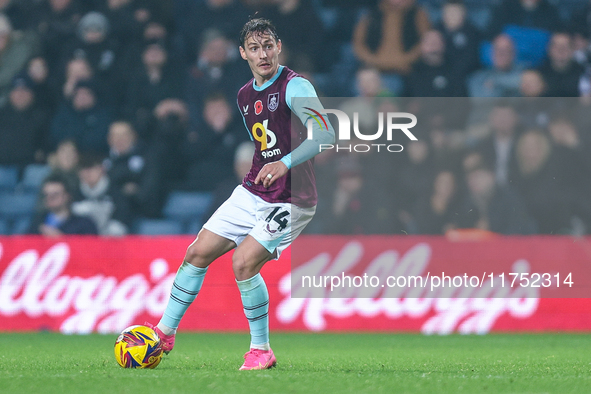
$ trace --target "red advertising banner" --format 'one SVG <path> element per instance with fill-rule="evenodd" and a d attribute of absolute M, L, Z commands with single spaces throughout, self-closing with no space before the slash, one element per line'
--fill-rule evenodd
<path fill-rule="evenodd" d="M 278 261 L 268 262 L 262 272 L 270 292 L 270 322 L 272 330 L 309 331 L 405 331 L 429 334 L 468 333 L 486 333 L 492 331 L 591 331 L 591 298 L 580 298 L 586 294 L 591 264 L 591 238 L 547 237 L 501 237 L 479 242 L 453 242 L 441 237 L 380 237 L 302 236 Z M 176 270 L 192 237 L 130 237 L 120 238 L 71 237 L 55 239 L 36 237 L 0 237 L 0 331 L 48 330 L 69 333 L 115 333 L 130 325 L 158 321 L 165 308 Z M 230 253 L 217 260 L 208 271 L 202 291 L 183 319 L 180 329 L 190 331 L 245 331 L 248 327 L 232 272 Z M 314 286 L 314 278 L 302 283 L 301 267 L 306 267 L 306 276 L 328 277 L 375 276 L 381 281 L 393 276 L 394 281 L 362 287 L 354 284 L 335 290 L 335 280 L 329 279 L 328 286 Z M 459 283 L 451 292 L 432 278 L 445 279 L 464 278 L 464 286 Z M 401 285 L 400 277 L 425 280 L 426 285 Z M 292 273 L 291 254 L 298 260 Z M 532 276 L 535 272 L 541 275 L 532 286 Z"/>

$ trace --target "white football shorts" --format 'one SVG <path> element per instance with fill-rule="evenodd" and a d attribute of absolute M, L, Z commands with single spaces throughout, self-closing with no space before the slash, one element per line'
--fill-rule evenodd
<path fill-rule="evenodd" d="M 303 230 L 313 217 L 317 207 L 304 208 L 288 203 L 270 203 L 253 194 L 240 184 L 234 190 L 231 196 L 220 206 L 202 227 L 216 234 L 233 241 L 238 245 L 249 235 L 253 237 L 271 253 L 276 252 L 276 260 L 282 253 Z"/>

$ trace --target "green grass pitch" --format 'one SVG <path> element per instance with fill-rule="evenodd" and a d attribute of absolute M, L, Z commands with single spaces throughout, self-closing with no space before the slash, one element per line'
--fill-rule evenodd
<path fill-rule="evenodd" d="M 591 393 L 591 336 L 583 334 L 506 335 L 468 336 L 426 336 L 407 334 L 272 334 L 272 344 L 278 360 L 276 369 L 261 371 L 238 371 L 250 337 L 246 334 L 178 334 L 175 350 L 154 370 L 124 370 L 117 365 L 113 353 L 114 335 L 67 336 L 51 333 L 9 334 L 0 332 L 0 392 L 5 393 L 308 393 L 324 392 L 378 393 L 407 392 L 490 393 L 503 392 L 522 393 Z"/>

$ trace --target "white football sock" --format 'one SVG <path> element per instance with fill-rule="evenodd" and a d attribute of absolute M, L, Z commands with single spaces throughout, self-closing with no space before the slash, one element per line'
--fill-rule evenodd
<path fill-rule="evenodd" d="M 165 325 L 160 322 L 160 323 L 157 324 L 157 328 L 158 328 L 166 335 L 172 335 L 176 334 L 177 330 L 169 327 Z"/>

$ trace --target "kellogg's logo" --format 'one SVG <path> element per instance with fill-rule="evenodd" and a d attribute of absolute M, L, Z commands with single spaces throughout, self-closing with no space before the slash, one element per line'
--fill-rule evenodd
<path fill-rule="evenodd" d="M 60 326 L 60 332 L 67 333 L 85 334 L 95 331 L 102 333 L 118 332 L 134 323 L 134 318 L 143 313 L 148 313 L 155 317 L 160 317 L 165 310 L 175 273 L 168 273 L 168 263 L 162 259 L 156 258 L 149 264 L 150 272 L 149 277 L 139 273 L 120 280 L 112 276 L 96 275 L 85 278 L 62 274 L 70 259 L 70 249 L 67 243 L 58 243 L 41 255 L 34 249 L 25 250 L 10 262 L 0 278 L 0 315 L 11 317 L 23 314 L 31 318 L 44 316 L 57 317 L 67 316 Z M 2 256 L 2 245 L 0 245 L 0 259 Z"/>
<path fill-rule="evenodd" d="M 469 288 L 459 290 L 459 294 L 448 294 L 444 297 L 436 298 L 425 289 L 414 287 L 384 287 L 372 288 L 356 287 L 342 288 L 338 298 L 329 298 L 329 287 L 303 287 L 301 279 L 304 275 L 329 276 L 347 272 L 361 261 L 365 252 L 362 243 L 353 241 L 346 244 L 333 260 L 328 253 L 321 253 L 282 277 L 279 283 L 279 290 L 284 296 L 277 309 L 277 317 L 280 322 L 286 324 L 294 323 L 300 316 L 306 328 L 316 331 L 328 329 L 327 317 L 342 319 L 358 316 L 362 318 L 373 318 L 381 315 L 393 320 L 405 317 L 416 319 L 428 317 L 420 331 L 425 334 L 449 334 L 455 331 L 465 334 L 472 333 L 483 334 L 489 332 L 498 318 L 507 313 L 515 318 L 524 319 L 534 314 L 539 303 L 539 290 L 534 288 L 516 288 L 508 293 L 506 288 L 491 289 L 487 294 L 489 298 L 482 298 L 482 288 Z M 431 257 L 431 247 L 425 243 L 419 243 L 410 249 L 402 256 L 395 250 L 386 250 L 372 260 L 365 270 L 368 275 L 418 276 L 424 274 Z M 513 265 L 523 267 L 524 260 L 519 260 Z"/>

